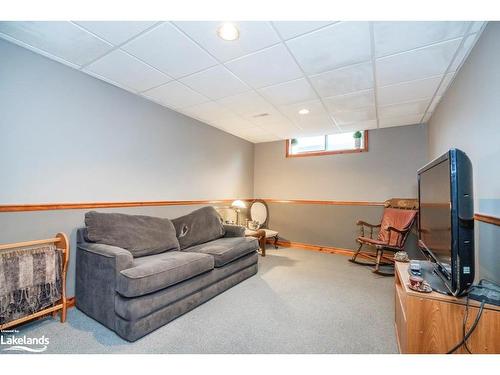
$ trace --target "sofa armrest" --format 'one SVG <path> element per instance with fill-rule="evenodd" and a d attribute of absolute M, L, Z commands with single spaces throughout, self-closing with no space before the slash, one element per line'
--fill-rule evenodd
<path fill-rule="evenodd" d="M 117 273 L 123 270 L 131 267 L 133 263 L 133 255 L 127 250 L 119 247 L 103 244 L 82 242 L 77 244 L 77 247 L 82 250 L 88 252 L 108 258 L 115 258 L 114 264 L 115 266 L 115 270 Z"/>
<path fill-rule="evenodd" d="M 115 329 L 115 319 L 116 319 L 114 307 L 115 302 L 117 278 L 121 271 L 132 267 L 133 263 L 133 258 L 130 252 L 122 248 L 101 244 L 91 243 L 83 241 L 78 241 L 76 255 L 76 278 L 75 282 L 76 306 L 88 315 L 113 330 Z"/>
<path fill-rule="evenodd" d="M 245 235 L 245 227 L 236 225 L 223 224 L 225 230 L 225 234 L 224 237 L 244 237 Z"/>

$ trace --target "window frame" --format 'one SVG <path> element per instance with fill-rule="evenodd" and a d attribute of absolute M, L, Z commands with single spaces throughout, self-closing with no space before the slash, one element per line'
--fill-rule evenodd
<path fill-rule="evenodd" d="M 318 156 L 329 155 L 344 154 L 355 153 L 368 152 L 368 135 L 369 131 L 364 129 L 363 134 L 363 147 L 358 149 L 354 148 L 353 149 L 335 150 L 312 151 L 295 154 L 291 154 L 291 145 L 290 143 L 291 139 L 285 139 L 285 152 L 286 158 L 301 157 Z M 325 135 L 325 146 L 326 144 L 326 139 L 328 135 Z"/>

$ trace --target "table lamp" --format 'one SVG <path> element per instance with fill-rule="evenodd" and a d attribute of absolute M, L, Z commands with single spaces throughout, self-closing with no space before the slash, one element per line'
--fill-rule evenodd
<path fill-rule="evenodd" d="M 241 200 L 236 200 L 232 202 L 231 207 L 235 210 L 237 217 L 236 224 L 239 225 L 239 214 L 241 210 L 241 208 L 246 208 L 246 203 Z"/>

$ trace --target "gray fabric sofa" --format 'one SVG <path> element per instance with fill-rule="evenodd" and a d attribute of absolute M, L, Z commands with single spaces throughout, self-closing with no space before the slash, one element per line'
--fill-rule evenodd
<path fill-rule="evenodd" d="M 109 328 L 128 341 L 134 341 L 142 337 L 235 285 L 257 273 L 258 265 L 258 243 L 256 239 L 244 236 L 244 228 L 235 226 L 223 225 L 223 236 L 210 241 L 179 249 L 146 256 L 134 257 L 132 252 L 123 248 L 90 241 L 87 228 L 80 228 L 77 232 L 76 277 L 76 307 L 86 314 Z"/>

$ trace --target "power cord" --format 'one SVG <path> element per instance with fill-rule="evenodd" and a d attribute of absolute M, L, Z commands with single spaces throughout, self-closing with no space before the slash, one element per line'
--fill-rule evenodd
<path fill-rule="evenodd" d="M 467 296 L 466 309 L 466 315 L 463 322 L 463 328 L 464 336 L 462 340 L 450 350 L 446 353 L 448 354 L 452 354 L 453 353 L 463 345 L 465 345 L 466 348 L 469 353 L 471 353 L 468 347 L 466 342 L 477 326 L 482 315 L 485 303 L 485 301 L 482 301 L 478 312 L 473 324 L 472 325 L 467 333 L 465 333 L 465 328 L 466 322 L 468 315 L 468 298 Z"/>
<path fill-rule="evenodd" d="M 472 354 L 472 353 L 469 348 L 465 339 L 466 331 L 466 324 L 468 319 L 469 309 L 469 296 L 467 293 L 466 300 L 466 308 L 463 321 L 462 332 L 463 335 L 462 339 L 464 343 L 465 349 L 467 350 L 468 354 Z"/>

